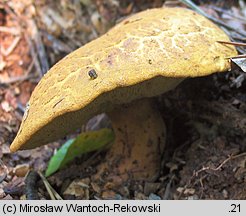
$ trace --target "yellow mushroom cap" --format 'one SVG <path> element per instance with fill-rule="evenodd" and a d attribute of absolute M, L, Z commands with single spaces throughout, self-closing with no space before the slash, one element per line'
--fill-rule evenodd
<path fill-rule="evenodd" d="M 95 114 L 107 111 L 113 108 L 115 104 L 124 104 L 143 97 L 151 97 L 165 92 L 175 87 L 183 78 L 190 77 L 204 76 L 212 73 L 225 71 L 230 69 L 230 63 L 227 57 L 233 56 L 237 54 L 233 46 L 221 44 L 215 41 L 229 41 L 227 35 L 213 23 L 204 17 L 190 10 L 182 8 L 161 8 L 147 10 L 136 14 L 126 19 L 117 25 L 107 33 L 99 38 L 94 40 L 71 53 L 54 65 L 41 80 L 33 92 L 29 102 L 29 110 L 26 112 L 17 135 L 10 147 L 12 151 L 34 148 L 63 137 L 78 128 Z"/>

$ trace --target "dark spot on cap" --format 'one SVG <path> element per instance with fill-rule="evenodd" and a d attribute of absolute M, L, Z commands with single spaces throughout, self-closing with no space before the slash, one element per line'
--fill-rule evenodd
<path fill-rule="evenodd" d="M 98 75 L 97 74 L 95 70 L 93 69 L 92 69 L 88 72 L 88 76 L 89 75 L 91 79 L 96 79 Z"/>

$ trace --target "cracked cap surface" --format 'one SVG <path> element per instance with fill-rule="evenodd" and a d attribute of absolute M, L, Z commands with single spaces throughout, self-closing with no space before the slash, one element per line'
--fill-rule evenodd
<path fill-rule="evenodd" d="M 190 10 L 182 8 L 161 8 L 147 10 L 136 14 L 126 19 L 117 25 L 107 33 L 71 53 L 54 65 L 41 80 L 33 92 L 29 102 L 29 108 L 26 112 L 17 135 L 10 147 L 11 151 L 34 148 L 63 137 L 78 128 L 95 114 L 107 111 L 113 108 L 115 104 L 124 104 L 143 97 L 151 97 L 165 92 L 173 88 L 184 78 L 208 75 L 212 73 L 225 71 L 230 69 L 230 63 L 226 57 L 235 56 L 237 52 L 233 46 L 220 44 L 215 41 L 229 41 L 228 36 L 212 22 Z M 91 79 L 87 72 L 94 70 L 96 79 Z"/>

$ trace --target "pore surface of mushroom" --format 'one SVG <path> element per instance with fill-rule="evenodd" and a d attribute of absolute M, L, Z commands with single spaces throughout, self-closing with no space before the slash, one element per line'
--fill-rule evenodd
<path fill-rule="evenodd" d="M 106 112 L 111 119 L 116 136 L 115 142 L 106 156 L 106 162 L 100 166 L 101 171 L 108 170 L 123 178 L 130 176 L 136 179 L 153 179 L 159 171 L 160 158 L 165 142 L 165 125 L 159 113 L 149 98 L 166 92 L 174 88 L 186 77 L 204 76 L 216 72 L 221 72 L 230 69 L 230 63 L 227 57 L 236 55 L 235 47 L 218 43 L 215 41 L 229 41 L 227 35 L 212 22 L 190 10 L 181 8 L 160 8 L 143 11 L 126 19 L 117 25 L 107 33 L 71 53 L 54 65 L 41 80 L 34 90 L 29 102 L 29 109 L 24 118 L 17 135 L 10 147 L 12 152 L 21 149 L 30 149 L 61 138 L 77 129 L 90 118 L 99 113 Z"/>

